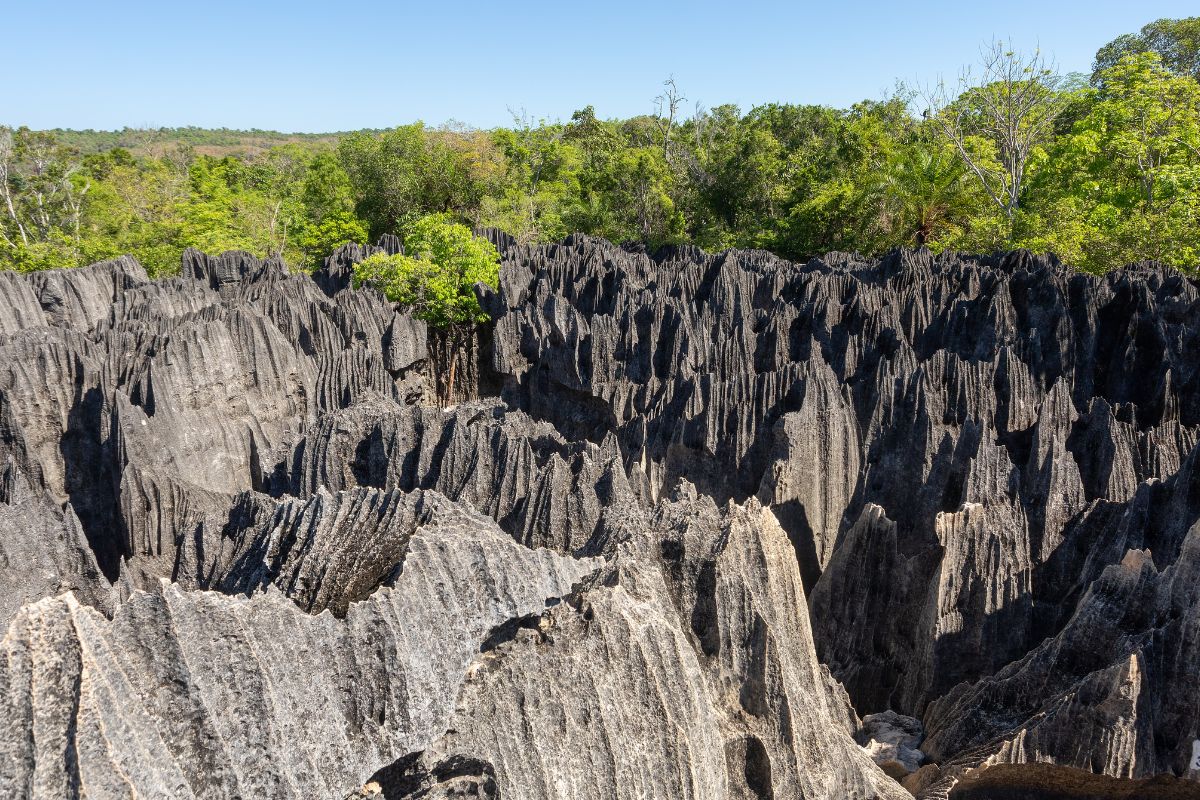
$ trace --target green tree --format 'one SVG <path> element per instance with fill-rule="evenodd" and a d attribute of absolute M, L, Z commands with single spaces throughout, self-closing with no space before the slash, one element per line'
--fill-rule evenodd
<path fill-rule="evenodd" d="M 354 200 L 353 189 L 349 178 L 338 159 L 336 153 L 329 151 L 319 151 L 313 155 L 307 163 L 300 188 L 300 196 L 310 222 L 319 222 L 331 215 L 353 213 L 354 209 Z"/>
<path fill-rule="evenodd" d="M 1146 25 L 1137 34 L 1125 34 L 1105 45 L 1097 52 L 1093 68 L 1092 81 L 1098 85 L 1103 82 L 1105 71 L 1115 66 L 1128 56 L 1144 53 L 1156 53 L 1161 57 L 1163 66 L 1180 75 L 1187 75 L 1200 81 L 1200 16 L 1181 19 L 1160 19 Z"/>
<path fill-rule="evenodd" d="M 1199 257 L 1200 199 L 1197 66 L 1200 19 L 1159 20 L 1100 49 L 1094 78 L 1057 76 L 1039 55 L 1018 54 L 997 42 L 985 49 L 982 75 L 964 74 L 959 92 L 927 91 L 924 119 L 913 115 L 908 92 L 842 109 L 811 105 L 768 104 L 743 112 L 731 104 L 684 115 L 684 96 L 669 79 L 650 113 L 623 120 L 601 119 L 590 105 L 564 123 L 517 117 L 511 126 L 483 132 L 452 124 L 434 130 L 419 123 L 390 130 L 310 136 L 251 131 L 183 129 L 41 132 L 0 128 L 0 266 L 33 269 L 80 264 L 122 253 L 134 253 L 154 275 L 172 274 L 186 245 L 213 251 L 236 248 L 314 267 L 339 245 L 389 232 L 420 241 L 419 220 L 432 215 L 502 228 L 522 242 L 554 241 L 574 231 L 648 245 L 692 241 L 708 249 L 763 248 L 796 260 L 838 249 L 874 254 L 899 244 L 984 251 L 1015 246 L 1054 251 L 1074 265 L 1097 271 L 1151 256 L 1190 269 Z M 433 303 L 440 285 L 408 265 Z"/>
<path fill-rule="evenodd" d="M 138 160 L 120 149 L 88 158 L 85 164 L 93 179 L 84 210 L 84 236 L 81 246 L 85 263 L 128 253 L 136 256 L 152 277 L 176 274 L 180 263 L 182 219 L 181 211 L 189 191 L 187 171 L 168 159 Z"/>
<path fill-rule="evenodd" d="M 952 149 L 927 142 L 918 142 L 903 147 L 889 159 L 879 186 L 883 224 L 891 233 L 896 244 L 902 246 L 936 246 L 966 227 L 978 203 L 977 193 L 971 191 L 966 166 Z"/>
<path fill-rule="evenodd" d="M 702 246 L 717 249 L 732 247 L 771 247 L 774 243 L 774 225 L 788 197 L 786 180 L 787 166 L 784 147 L 770 125 L 764 124 L 756 117 L 742 117 L 737 107 L 726 105 L 698 113 L 683 125 L 676 140 L 678 151 L 687 148 L 685 154 L 675 156 L 686 160 L 685 190 L 682 204 L 689 238 Z"/>
<path fill-rule="evenodd" d="M 297 243 L 304 254 L 305 263 L 311 267 L 316 267 L 335 250 L 343 245 L 354 242 L 362 243 L 368 240 L 367 226 L 350 212 L 339 211 L 327 214 L 318 222 L 307 222 L 297 236 Z"/>
<path fill-rule="evenodd" d="M 1091 112 L 1079 127 L 1081 131 L 1094 134 L 1099 151 L 1120 176 L 1124 185 L 1137 185 L 1142 205 L 1151 210 L 1170 204 L 1195 185 L 1195 166 L 1200 154 L 1200 83 L 1188 76 L 1175 75 L 1164 67 L 1157 52 L 1126 56 L 1102 74 L 1102 87 Z"/>
<path fill-rule="evenodd" d="M 1167 70 L 1155 52 L 1129 55 L 1102 72 L 1099 89 L 1089 92 L 1089 110 L 1045 157 L 1043 190 L 1050 201 L 1030 209 L 1036 216 L 1023 244 L 1040 249 L 1053 249 L 1078 266 L 1100 272 L 1150 257 L 1186 269 L 1195 269 L 1200 258 L 1200 86 L 1194 78 Z"/>
<path fill-rule="evenodd" d="M 8 262 L 20 269 L 38 269 L 77 266 L 81 257 L 82 215 L 85 200 L 93 182 L 84 170 L 78 151 L 63 145 L 51 133 L 35 131 L 23 127 L 16 130 L 0 127 L 0 231 L 0 245 Z"/>
<path fill-rule="evenodd" d="M 884 246 L 875 176 L 881 175 L 898 148 L 912 137 L 914 124 L 903 96 L 896 96 L 883 102 L 863 102 L 846 111 L 817 107 L 801 109 L 777 109 L 774 113 L 784 120 L 795 118 L 800 110 L 803 127 L 787 136 L 785 177 L 789 185 L 785 213 L 781 216 L 772 249 L 791 258 L 804 258 L 833 250 L 876 252 Z"/>
<path fill-rule="evenodd" d="M 578 197 L 579 187 L 577 174 L 580 166 L 580 151 L 566 139 L 566 126 L 541 121 L 534 126 L 526 117 L 515 115 L 513 129 L 498 129 L 492 134 L 493 142 L 503 156 L 505 167 L 503 179 L 492 195 L 483 200 L 482 224 L 502 228 L 522 243 L 561 239 L 569 233 L 564 216 L 569 205 Z"/>
<path fill-rule="evenodd" d="M 476 216 L 485 192 L 485 184 L 480 175 L 480 161 L 465 143 L 463 134 L 451 131 L 430 131 L 420 122 L 380 134 L 366 133 L 350 134 L 339 143 L 338 154 L 353 189 L 358 215 L 367 222 L 373 236 L 397 232 L 407 224 L 429 214 L 452 213 L 465 217 Z"/>
<path fill-rule="evenodd" d="M 475 327 L 489 318 L 480 306 L 474 290 L 476 284 L 481 283 L 495 288 L 498 284 L 499 254 L 489 241 L 473 236 L 469 228 L 444 215 L 432 215 L 417 220 L 404 230 L 404 253 L 395 255 L 375 254 L 354 267 L 354 286 L 374 286 L 390 300 L 409 307 L 415 315 L 443 333 L 449 346 L 448 371 L 442 395 L 445 400 L 453 396 L 457 356 L 473 336 Z"/>
<path fill-rule="evenodd" d="M 368 239 L 367 226 L 354 215 L 353 193 L 349 178 L 334 152 L 309 145 L 289 144 L 273 148 L 254 163 L 253 186 L 265 194 L 269 201 L 271 213 L 269 231 L 275 252 L 285 254 L 290 263 L 301 263 L 308 268 L 315 268 L 337 247 L 352 241 L 362 242 Z"/>
<path fill-rule="evenodd" d="M 195 247 L 206 252 L 220 252 L 228 250 L 243 250 L 260 255 L 278 254 L 280 248 L 274 221 L 278 213 L 278 206 L 268 195 L 255 189 L 249 182 L 249 169 L 243 161 L 231 156 L 218 159 L 201 155 L 191 166 L 189 173 L 189 194 L 181 209 L 182 220 L 180 242 L 185 247 Z"/>
<path fill-rule="evenodd" d="M 662 150 L 655 147 L 624 148 L 608 165 L 609 170 L 601 176 L 602 185 L 608 191 L 607 206 L 615 225 L 607 233 L 615 234 L 614 238 L 637 240 L 653 246 L 681 241 L 683 232 L 683 217 L 675 205 L 672 195 L 675 179 Z"/>

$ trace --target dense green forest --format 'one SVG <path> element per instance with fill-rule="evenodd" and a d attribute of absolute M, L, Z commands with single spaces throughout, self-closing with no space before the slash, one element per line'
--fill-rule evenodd
<path fill-rule="evenodd" d="M 763 248 L 796 260 L 834 250 L 878 253 L 900 245 L 983 252 L 1015 247 L 1052 252 L 1078 268 L 1099 271 L 1150 258 L 1195 271 L 1200 254 L 1200 18 L 1158 21 L 1101 47 L 1091 75 L 1060 76 L 1039 56 L 993 44 L 955 86 L 898 87 L 892 96 L 843 108 L 773 103 L 752 108 L 693 106 L 670 79 L 642 117 L 602 120 L 589 105 L 562 122 L 516 118 L 510 127 L 488 130 L 414 124 L 385 131 L 306 135 L 188 128 L 107 132 L 0 128 L 0 267 L 27 270 L 80 265 L 125 253 L 134 254 L 156 276 L 174 272 L 185 247 L 282 255 L 291 264 L 313 267 L 340 244 L 404 231 L 428 214 L 448 215 L 472 226 L 498 226 L 523 241 L 548 241 L 578 231 L 651 246 L 690 241 L 708 249 Z"/>

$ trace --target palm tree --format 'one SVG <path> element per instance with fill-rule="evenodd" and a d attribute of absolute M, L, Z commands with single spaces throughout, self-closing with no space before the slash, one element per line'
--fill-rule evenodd
<path fill-rule="evenodd" d="M 965 223 L 973 207 L 971 188 L 965 180 L 967 168 L 955 153 L 925 142 L 917 142 L 901 149 L 887 164 L 877 187 L 885 216 L 889 219 L 891 231 L 903 233 L 903 242 L 914 242 L 919 248 L 934 240 L 948 227 Z"/>

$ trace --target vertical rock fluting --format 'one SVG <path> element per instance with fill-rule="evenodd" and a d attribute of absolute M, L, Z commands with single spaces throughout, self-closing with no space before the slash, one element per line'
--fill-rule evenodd
<path fill-rule="evenodd" d="M 178 545 L 188 539 L 217 536 L 236 493 L 263 488 L 264 474 L 319 415 L 378 395 L 405 404 L 423 395 L 424 326 L 371 293 L 345 292 L 327 299 L 309 277 L 289 275 L 279 261 L 259 261 L 241 252 L 212 257 L 188 250 L 182 277 L 153 284 L 130 258 L 77 270 L 35 274 L 13 284 L 37 295 L 50 285 L 60 300 L 40 312 L 20 306 L 25 328 L 0 334 L 0 400 L 6 441 L 16 442 L 38 485 L 58 503 L 70 502 L 108 579 L 125 570 L 136 585 L 153 586 L 159 577 L 173 577 Z M 14 289 L 18 306 L 25 295 Z"/>
<path fill-rule="evenodd" d="M 353 486 L 398 487 L 406 490 L 432 489 L 491 516 L 517 540 L 532 547 L 549 547 L 565 552 L 599 552 L 605 542 L 595 534 L 602 509 L 613 504 L 639 502 L 622 466 L 618 448 L 612 438 L 598 445 L 589 442 L 567 443 L 549 423 L 536 422 L 523 412 L 507 411 L 495 401 L 468 403 L 450 410 L 400 405 L 382 399 L 326 415 L 298 441 L 289 457 L 279 464 L 269 484 L 272 494 L 309 496 L 323 488 L 335 490 Z"/>
<path fill-rule="evenodd" d="M 246 796 L 899 798 L 907 795 L 855 741 L 862 715 L 889 710 L 920 718 L 892 775 L 926 764 L 902 781 L 918 797 L 978 797 L 1045 784 L 1069 793 L 1187 792 L 1193 740 L 1200 739 L 1197 571 L 1200 554 L 1200 292 L 1193 280 L 1149 264 L 1094 278 L 1023 252 L 985 258 L 900 251 L 878 261 L 837 253 L 798 266 L 762 252 L 667 248 L 653 256 L 582 236 L 535 248 L 490 231 L 504 258 L 498 290 L 478 290 L 495 323 L 481 333 L 452 408 L 431 407 L 441 378 L 436 335 L 374 292 L 351 288 L 352 265 L 373 252 L 400 252 L 398 240 L 342 248 L 311 278 L 245 253 L 185 253 L 181 277 L 153 283 L 129 257 L 70 271 L 0 276 L 0 616 L 0 794 L 13 797 Z"/>
<path fill-rule="evenodd" d="M 717 499 L 756 496 L 773 507 L 793 542 L 807 584 L 817 652 L 846 686 L 860 713 L 890 708 L 919 716 L 960 683 L 986 680 L 1067 628 L 1095 584 L 1132 549 L 1144 549 L 1159 571 L 1188 558 L 1183 535 L 1200 514 L 1194 470 L 1200 410 L 1200 295 L 1193 280 L 1149 264 L 1098 277 L 1075 274 L 1052 260 L 1019 253 L 985 259 L 902 251 L 875 262 L 837 254 L 796 266 L 760 253 L 705 254 L 676 248 L 649 258 L 580 236 L 558 246 L 510 249 L 499 290 L 485 295 L 496 321 L 495 367 L 508 376 L 505 398 L 577 437 L 615 436 L 633 481 L 645 475 L 646 497 L 656 497 L 680 475 Z M 1084 749 L 1078 766 L 1106 774 L 1142 777 L 1160 771 L 1187 773 L 1182 754 L 1195 736 L 1196 713 L 1167 725 L 1155 713 L 1142 716 L 1141 758 L 1130 738 L 1069 739 Z M 941 760 L 974 744 L 961 730 L 932 720 Z M 1032 700 L 996 723 L 1014 738 L 1045 710 Z M 1034 745 L 1022 754 L 1010 746 L 1000 760 L 1068 759 Z M 1128 674 L 1128 652 L 1093 652 L 1114 673 Z M 1181 680 L 1158 662 L 1139 667 L 1143 681 Z"/>
<path fill-rule="evenodd" d="M 0 794 L 6 797 L 331 797 L 362 781 L 381 764 L 426 744 L 445 729 L 459 681 L 490 630 L 512 617 L 541 611 L 547 599 L 563 595 L 594 566 L 589 562 L 526 549 L 478 516 L 412 531 L 386 556 L 404 567 L 391 585 L 343 608 L 345 617 L 309 616 L 275 591 L 241 599 L 164 584 L 160 592 L 132 594 L 109 621 L 70 595 L 29 604 L 17 614 L 0 649 Z"/>
<path fill-rule="evenodd" d="M 738 797 L 901 798 L 909 795 L 875 768 L 847 728 L 844 696 L 832 692 L 816 657 L 804 609 L 804 591 L 790 544 L 771 513 L 755 502 L 721 509 L 685 490 L 651 514 L 606 520 L 619 544 L 604 570 L 570 597 L 491 643 L 469 669 L 448 734 L 423 753 L 410 755 L 383 769 L 367 784 L 384 797 L 415 797 L 463 783 L 463 774 L 448 764 L 484 765 L 470 774 L 474 785 L 493 785 L 505 796 L 530 798 Z"/>

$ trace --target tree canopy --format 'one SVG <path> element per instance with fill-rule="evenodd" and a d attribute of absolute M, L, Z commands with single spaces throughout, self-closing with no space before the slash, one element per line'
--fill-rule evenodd
<path fill-rule="evenodd" d="M 1105 45 L 1097 52 L 1093 69 L 1093 82 L 1102 83 L 1104 71 L 1116 66 L 1124 57 L 1145 53 L 1157 53 L 1165 67 L 1173 72 L 1200 80 L 1200 16 L 1181 19 L 1160 19 L 1146 25 L 1137 33 L 1125 34 Z"/>
<path fill-rule="evenodd" d="M 379 289 L 389 300 L 410 307 L 414 315 L 439 328 L 478 323 L 487 319 L 474 292 L 474 284 L 481 283 L 496 288 L 498 279 L 499 253 L 489 241 L 473 235 L 470 229 L 443 215 L 430 215 L 417 220 L 406 227 L 403 240 L 405 252 L 393 255 L 374 254 L 354 266 L 354 282 L 356 286 L 368 285 Z"/>

